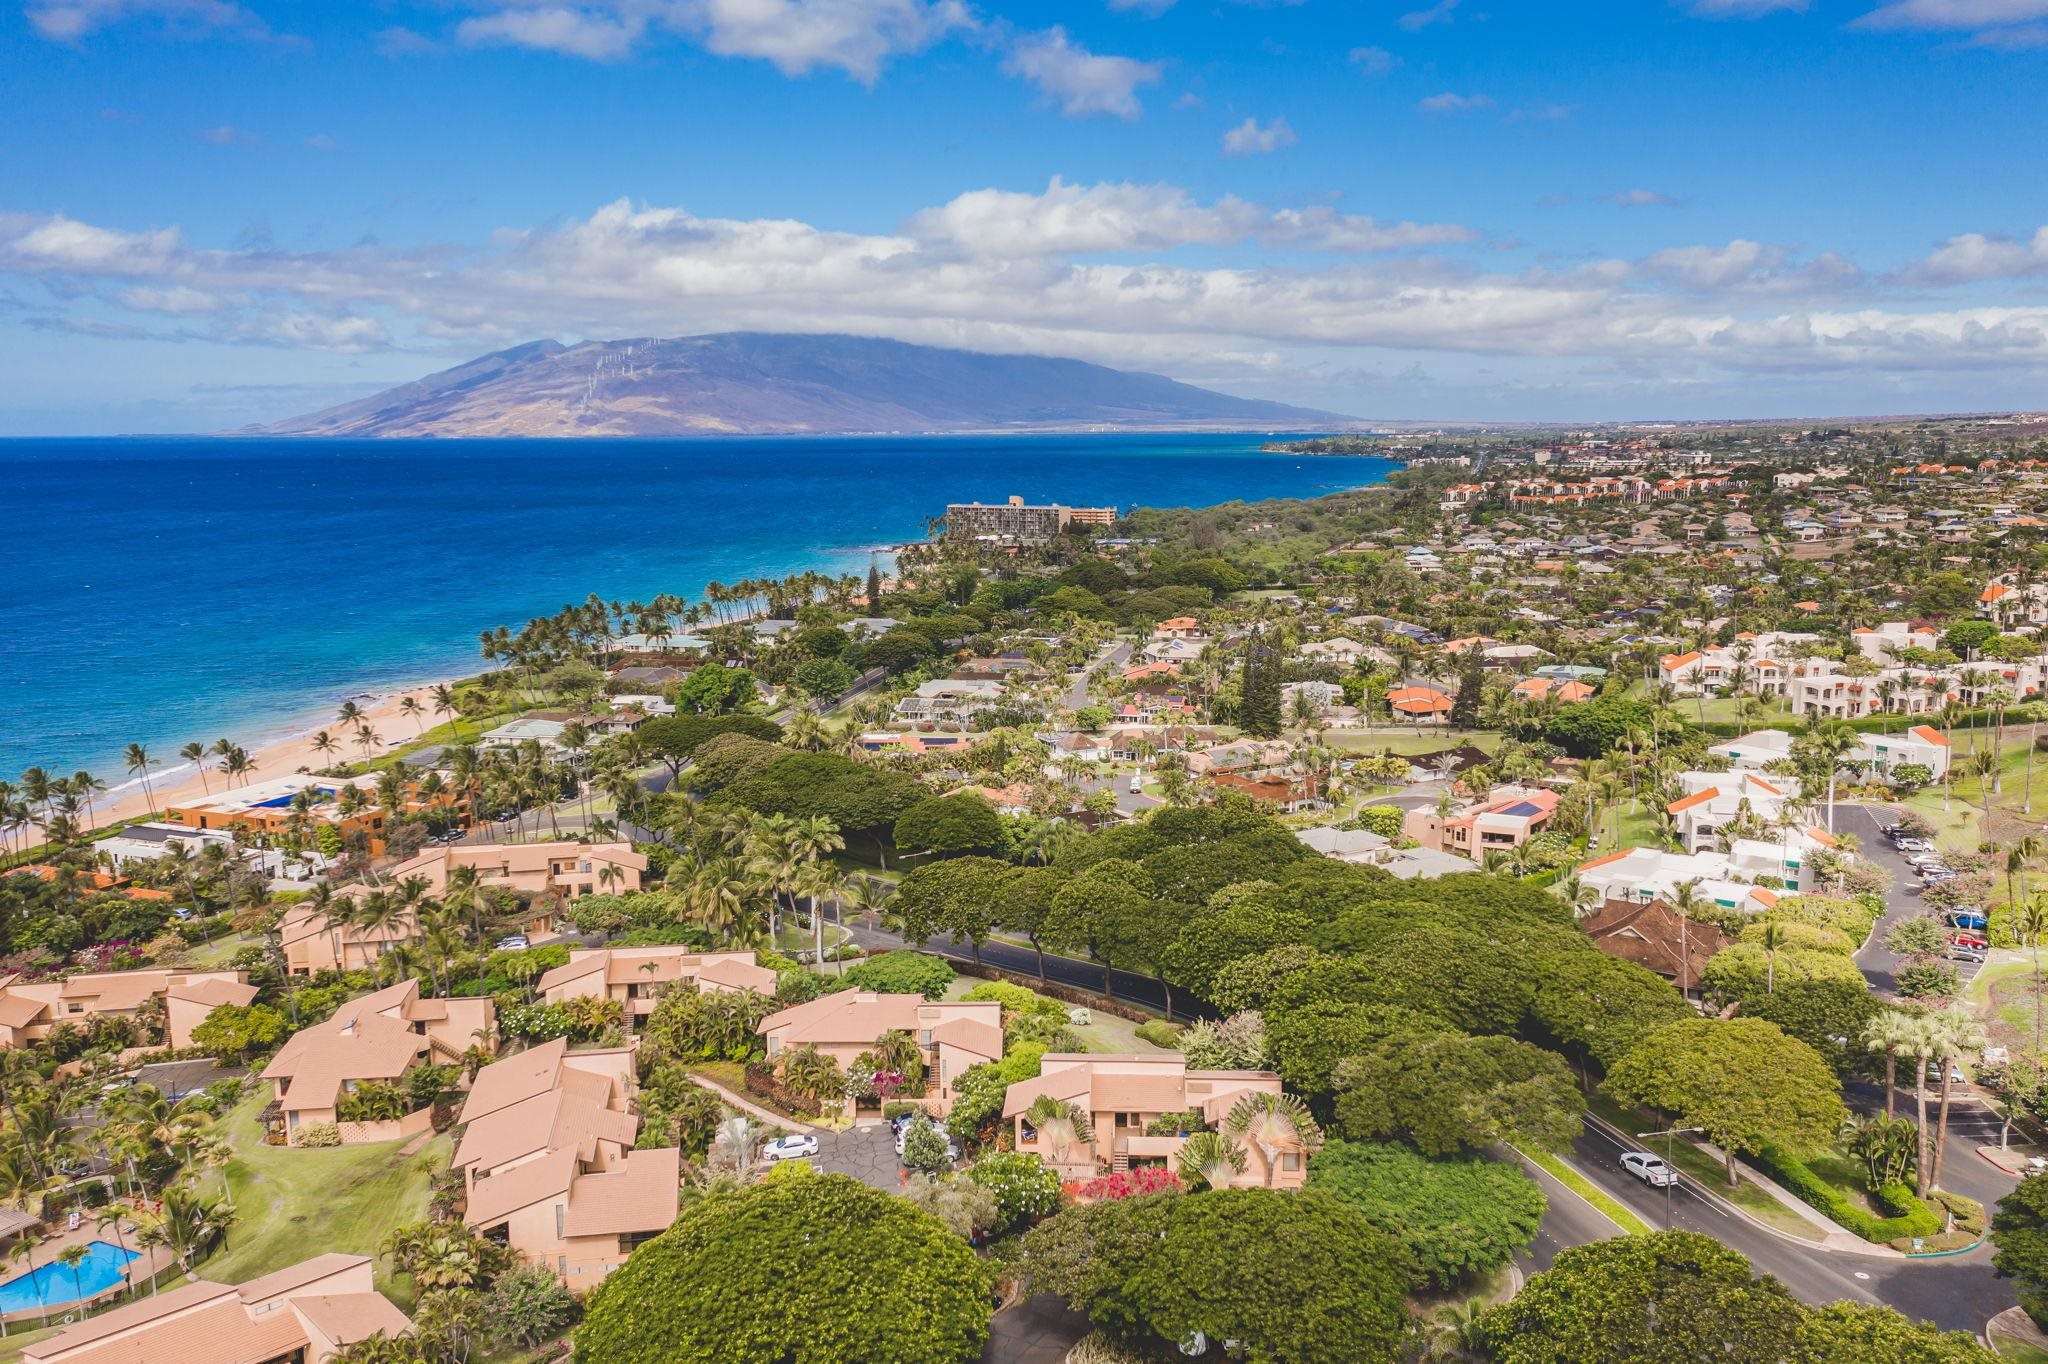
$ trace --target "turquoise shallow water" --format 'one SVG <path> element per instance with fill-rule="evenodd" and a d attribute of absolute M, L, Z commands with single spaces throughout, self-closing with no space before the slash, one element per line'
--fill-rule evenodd
<path fill-rule="evenodd" d="M 137 740 L 165 759 L 185 742 L 229 735 L 245 743 L 283 733 L 352 693 L 481 668 L 477 634 L 597 594 L 622 601 L 810 567 L 863 571 L 870 545 L 918 537 L 948 501 L 1026 499 L 1084 505 L 1186 506 L 1320 493 L 1379 480 L 1390 466 L 1380 461 L 1260 454 L 1261 436 L 1123 436 L 651 441 L 325 441 L 146 439 L 0 441 L 0 501 L 8 520 L 0 558 L 0 777 L 35 763 L 65 774 L 82 766 L 117 784 L 121 748 Z"/>

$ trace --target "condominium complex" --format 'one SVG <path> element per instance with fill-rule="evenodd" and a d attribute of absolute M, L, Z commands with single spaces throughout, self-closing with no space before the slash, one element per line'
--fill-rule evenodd
<path fill-rule="evenodd" d="M 1020 496 L 1012 496 L 1003 504 L 948 504 L 945 517 L 946 533 L 951 538 L 991 537 L 1006 540 L 1023 541 L 1046 540 L 1065 531 L 1072 525 L 1109 526 L 1116 521 L 1118 514 L 1116 507 L 1082 508 L 1057 504 L 1028 506 Z"/>

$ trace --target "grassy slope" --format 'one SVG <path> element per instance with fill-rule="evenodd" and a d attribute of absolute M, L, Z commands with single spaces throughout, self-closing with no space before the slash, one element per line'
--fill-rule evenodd
<path fill-rule="evenodd" d="M 202 1277 L 233 1283 L 284 1268 L 317 1253 L 338 1252 L 377 1255 L 390 1230 L 426 1216 L 430 1172 L 446 1168 L 451 1152 L 449 1137 L 440 1135 L 403 1162 L 395 1156 L 402 1142 L 319 1150 L 264 1146 L 257 1115 L 269 1098 L 261 1093 L 237 1107 L 221 1124 L 236 1153 L 226 1171 L 239 1216 L 226 1248 L 199 1266 Z M 413 1298 L 409 1281 L 395 1279 L 380 1259 L 377 1285 L 405 1307 Z M 218 1177 L 209 1173 L 199 1181 L 202 1192 L 218 1193 Z"/>

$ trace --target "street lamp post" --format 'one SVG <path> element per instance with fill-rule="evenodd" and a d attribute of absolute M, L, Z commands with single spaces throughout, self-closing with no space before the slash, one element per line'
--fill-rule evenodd
<path fill-rule="evenodd" d="M 1703 1129 L 1696 1127 L 1677 1127 L 1671 1129 L 1635 1134 L 1638 1140 L 1646 1140 L 1661 1136 L 1666 1139 L 1666 1168 L 1673 1178 L 1665 1184 L 1666 1198 L 1666 1231 L 1673 1230 L 1672 1192 L 1676 1183 L 1676 1171 L 1672 1159 L 1675 1135 L 1703 1133 Z"/>

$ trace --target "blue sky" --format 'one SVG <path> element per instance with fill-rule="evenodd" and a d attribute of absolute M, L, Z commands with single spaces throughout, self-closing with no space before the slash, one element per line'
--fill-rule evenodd
<path fill-rule="evenodd" d="M 2048 406 L 2048 0 L 1743 0 L 1585 5 L 1357 0 L 459 0 L 317 5 L 225 0 L 9 0 L 0 20 L 0 433 L 213 430 L 328 405 L 533 337 L 673 335 L 738 328 L 861 332 L 924 342 L 1074 356 L 1374 418 L 1578 419 L 1851 414 Z"/>

